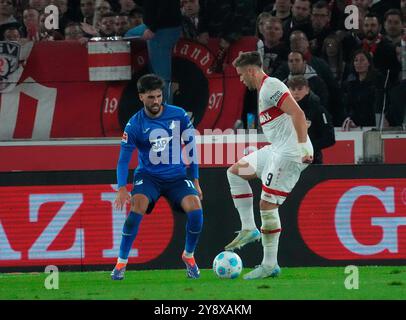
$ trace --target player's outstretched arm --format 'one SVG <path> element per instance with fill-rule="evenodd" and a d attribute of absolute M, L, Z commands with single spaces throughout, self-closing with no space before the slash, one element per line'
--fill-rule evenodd
<path fill-rule="evenodd" d="M 313 160 L 313 155 L 312 150 L 308 150 L 306 145 L 307 139 L 307 126 L 306 119 L 305 115 L 303 111 L 296 102 L 293 97 L 289 94 L 283 102 L 280 107 L 282 111 L 291 116 L 293 124 L 297 134 L 298 138 L 299 147 L 301 148 L 302 158 L 302 162 L 307 163 L 311 163 Z"/>

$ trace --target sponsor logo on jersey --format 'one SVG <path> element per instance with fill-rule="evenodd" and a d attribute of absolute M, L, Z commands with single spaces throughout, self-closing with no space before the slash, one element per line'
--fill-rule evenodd
<path fill-rule="evenodd" d="M 151 150 L 154 152 L 160 152 L 164 151 L 166 147 L 172 139 L 174 137 L 165 137 L 161 138 L 153 140 L 150 141 L 151 145 Z"/>
<path fill-rule="evenodd" d="M 122 137 L 121 142 L 128 143 L 128 136 L 127 132 L 124 132 Z"/>
<path fill-rule="evenodd" d="M 169 125 L 169 129 L 171 130 L 175 129 L 176 125 L 175 126 L 175 122 L 176 121 L 172 120 Z"/>
<path fill-rule="evenodd" d="M 273 118 L 267 113 L 262 113 L 264 114 L 260 114 L 260 123 L 268 122 Z"/>
<path fill-rule="evenodd" d="M 282 97 L 283 93 L 284 92 L 278 91 L 277 91 L 271 96 L 270 100 L 271 98 L 271 102 L 272 101 L 278 102 L 281 97 Z"/>

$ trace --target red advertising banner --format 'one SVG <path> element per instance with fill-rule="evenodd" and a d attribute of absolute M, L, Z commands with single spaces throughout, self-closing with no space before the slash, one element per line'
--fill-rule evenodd
<path fill-rule="evenodd" d="M 129 208 L 124 211 L 114 209 L 113 204 L 116 194 L 114 185 L 103 185 L 84 185 L 0 187 L 0 267 L 15 266 L 30 266 L 54 264 L 59 265 L 79 265 L 112 264 L 116 261 L 120 245 L 122 228 Z M 129 257 L 129 261 L 134 264 L 145 263 L 156 258 L 164 252 L 173 237 L 174 219 L 171 209 L 165 199 L 161 198 L 155 206 L 153 213 L 144 218 L 137 237 Z"/>
<path fill-rule="evenodd" d="M 298 213 L 298 225 L 301 236 L 306 244 L 313 252 L 322 257 L 331 260 L 370 259 L 406 259 L 406 179 L 398 179 L 343 179 L 327 180 L 318 184 L 309 191 L 301 202 Z"/>

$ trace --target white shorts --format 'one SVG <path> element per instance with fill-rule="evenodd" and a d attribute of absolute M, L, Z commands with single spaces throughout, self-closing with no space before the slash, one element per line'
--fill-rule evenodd
<path fill-rule="evenodd" d="M 280 205 L 283 203 L 296 184 L 302 172 L 309 164 L 299 163 L 291 160 L 278 154 L 268 145 L 244 157 L 239 160 L 249 163 L 250 167 L 254 168 L 256 175 L 262 180 L 262 188 L 261 199 L 268 202 Z"/>

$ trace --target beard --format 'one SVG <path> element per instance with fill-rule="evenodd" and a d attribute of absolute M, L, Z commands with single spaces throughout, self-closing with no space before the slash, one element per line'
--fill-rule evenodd
<path fill-rule="evenodd" d="M 151 114 L 155 115 L 159 113 L 161 109 L 161 105 L 159 104 L 154 104 L 150 106 L 146 106 L 146 108 Z"/>
<path fill-rule="evenodd" d="M 374 40 L 378 35 L 379 34 L 371 31 L 367 32 L 365 35 L 366 39 L 370 40 Z"/>

